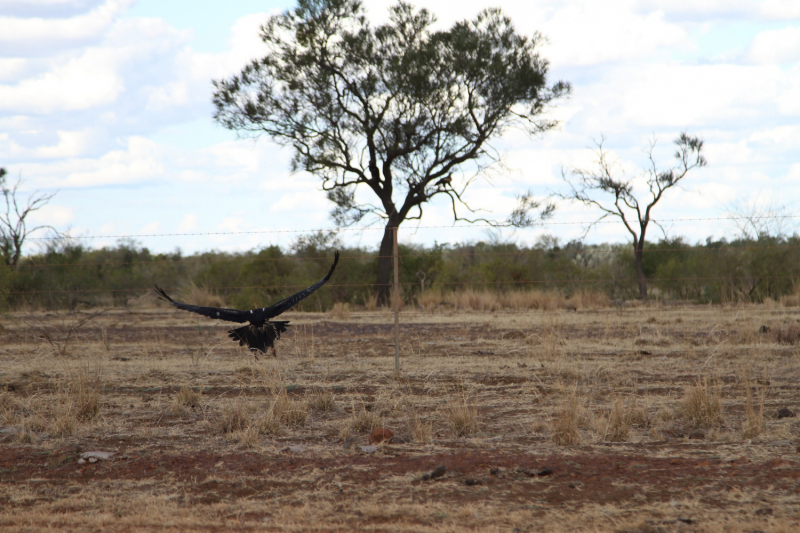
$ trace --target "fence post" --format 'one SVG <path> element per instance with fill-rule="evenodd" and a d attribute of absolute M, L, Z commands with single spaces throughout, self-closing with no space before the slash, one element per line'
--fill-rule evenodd
<path fill-rule="evenodd" d="M 393 228 L 393 250 L 394 272 L 394 289 L 395 311 L 395 371 L 399 372 L 400 368 L 399 355 L 399 281 L 398 258 L 398 228 L 397 226 Z"/>

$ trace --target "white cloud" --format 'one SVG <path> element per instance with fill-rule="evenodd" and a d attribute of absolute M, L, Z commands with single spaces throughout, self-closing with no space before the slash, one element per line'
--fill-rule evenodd
<path fill-rule="evenodd" d="M 160 232 L 160 225 L 158 221 L 152 222 L 142 225 L 139 230 L 139 233 L 144 234 L 156 234 Z"/>
<path fill-rule="evenodd" d="M 22 58 L 0 58 L 0 81 L 9 80 L 13 79 L 22 71 L 26 64 L 26 60 Z"/>
<path fill-rule="evenodd" d="M 750 61 L 759 64 L 783 64 L 795 62 L 800 60 L 800 26 L 796 27 L 788 27 L 772 30 L 762 32 L 756 35 L 751 44 L 746 55 Z"/>
<path fill-rule="evenodd" d="M 786 125 L 768 129 L 764 129 L 755 131 L 749 136 L 749 140 L 759 143 L 768 143 L 782 146 L 786 148 L 796 149 L 800 149 L 800 126 L 794 125 Z"/>
<path fill-rule="evenodd" d="M 197 216 L 193 214 L 186 214 L 182 219 L 177 228 L 178 232 L 190 232 L 196 229 L 198 220 Z"/>
<path fill-rule="evenodd" d="M 643 11 L 659 10 L 665 13 L 668 17 L 685 20 L 706 22 L 720 20 L 790 20 L 800 17 L 800 4 L 795 0 L 641 0 L 635 4 L 637 9 Z"/>
<path fill-rule="evenodd" d="M 245 221 L 244 217 L 240 216 L 228 216 L 230 217 L 225 217 L 222 221 L 217 227 L 218 231 L 231 232 L 238 232 L 245 231 L 242 226 Z"/>
<path fill-rule="evenodd" d="M 40 164 L 27 166 L 42 186 L 57 188 L 92 187 L 116 184 L 133 183 L 155 178 L 164 174 L 164 149 L 152 141 L 141 137 L 132 137 L 127 140 L 125 149 L 113 150 L 96 159 L 70 159 L 66 162 L 48 166 Z"/>
<path fill-rule="evenodd" d="M 66 206 L 53 204 L 49 204 L 36 211 L 31 212 L 30 221 L 36 225 L 49 225 L 55 227 L 62 227 L 68 225 L 76 218 L 72 208 Z M 36 235 L 40 237 L 42 235 Z"/>
<path fill-rule="evenodd" d="M 38 148 L 35 152 L 37 157 L 46 158 L 57 158 L 76 157 L 82 154 L 92 135 L 91 131 L 87 130 L 81 131 L 58 131 L 57 133 L 59 140 L 58 144 L 51 146 L 45 146 Z"/>
<path fill-rule="evenodd" d="M 735 128 L 751 127 L 763 122 L 763 116 L 776 113 L 776 103 L 790 108 L 783 113 L 794 112 L 790 106 L 800 109 L 792 97 L 794 90 L 800 83 L 800 73 L 789 73 L 773 65 L 744 66 L 738 65 L 677 65 L 650 64 L 633 67 L 622 67 L 608 71 L 604 77 L 577 89 L 574 99 L 584 105 L 584 110 L 577 118 L 586 132 L 610 132 L 670 128 L 695 130 L 717 124 Z"/>
<path fill-rule="evenodd" d="M 734 143 L 706 143 L 705 147 L 706 158 L 710 165 L 734 165 L 746 163 L 750 163 L 754 155 L 746 140 L 742 139 Z"/>
<path fill-rule="evenodd" d="M 110 0 L 93 9 L 89 13 L 68 18 L 14 17 L 4 16 L 0 18 L 0 44 L 7 55 L 31 56 L 50 53 L 54 48 L 62 49 L 86 44 L 100 38 L 119 14 L 125 11 L 135 0 Z"/>
<path fill-rule="evenodd" d="M 643 15 L 633 12 L 627 2 L 612 3 L 589 1 L 569 5 L 557 10 L 541 29 L 553 44 L 547 48 L 546 56 L 555 65 L 586 65 L 629 60 L 644 57 L 663 47 L 685 47 L 689 45 L 688 35 L 681 27 L 666 22 L 661 12 L 655 11 Z"/>
<path fill-rule="evenodd" d="M 787 20 L 800 18 L 800 4 L 795 0 L 763 0 L 759 5 L 759 11 L 762 16 L 770 19 Z"/>
<path fill-rule="evenodd" d="M 46 114 L 59 110 L 81 110 L 113 102 L 124 89 L 123 83 L 116 71 L 119 58 L 109 50 L 99 49 L 89 49 L 80 57 L 69 60 L 66 64 L 58 66 L 51 71 L 31 79 L 26 79 L 14 86 L 0 85 L 0 109 L 19 113 Z"/>
<path fill-rule="evenodd" d="M 747 16 L 756 12 L 756 3 L 752 0 L 641 0 L 636 3 L 636 9 L 642 11 L 660 11 L 665 13 L 669 16 L 677 16 L 683 19 L 694 20 L 698 19 L 707 20 L 717 18 L 726 18 Z"/>
<path fill-rule="evenodd" d="M 247 15 L 239 18 L 231 29 L 231 37 L 229 41 L 229 49 L 221 53 L 199 53 L 186 50 L 183 55 L 182 62 L 188 67 L 191 80 L 203 80 L 205 84 L 212 79 L 216 79 L 236 74 L 250 61 L 263 57 L 266 52 L 266 48 L 260 37 L 260 26 L 266 22 L 269 14 L 261 12 Z"/>

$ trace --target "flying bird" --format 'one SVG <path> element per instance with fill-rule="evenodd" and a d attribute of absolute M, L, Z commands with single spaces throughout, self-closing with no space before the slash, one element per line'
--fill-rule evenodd
<path fill-rule="evenodd" d="M 247 345 L 257 358 L 257 352 L 266 353 L 268 348 L 275 355 L 274 341 L 280 338 L 280 334 L 286 331 L 289 321 L 270 321 L 313 293 L 329 280 L 339 260 L 339 252 L 336 251 L 333 264 L 325 277 L 307 288 L 288 297 L 268 307 L 254 309 L 246 311 L 224 308 L 197 306 L 176 301 L 166 294 L 164 290 L 156 286 L 156 293 L 159 298 L 168 302 L 179 309 L 199 314 L 210 318 L 239 323 L 249 322 L 249 325 L 230 330 L 228 336 L 235 341 L 238 341 L 240 346 Z"/>

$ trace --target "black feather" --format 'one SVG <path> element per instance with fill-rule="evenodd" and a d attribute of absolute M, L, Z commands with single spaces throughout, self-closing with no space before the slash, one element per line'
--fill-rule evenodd
<path fill-rule="evenodd" d="M 234 340 L 239 341 L 240 346 L 247 344 L 251 350 L 258 350 L 264 352 L 269 348 L 273 347 L 274 340 L 280 339 L 280 333 L 285 332 L 289 321 L 280 321 L 270 322 L 269 319 L 281 314 L 312 294 L 329 280 L 338 263 L 339 255 L 338 250 L 335 255 L 333 264 L 325 277 L 307 288 L 292 295 L 268 307 L 254 309 L 247 311 L 225 308 L 198 306 L 176 301 L 166 294 L 164 290 L 156 286 L 155 293 L 161 299 L 168 302 L 179 309 L 199 314 L 210 318 L 239 323 L 249 322 L 250 325 L 230 330 L 228 335 Z"/>
<path fill-rule="evenodd" d="M 248 325 L 228 331 L 229 337 L 235 341 L 239 341 L 239 346 L 243 346 L 247 345 L 251 351 L 260 351 L 265 354 L 268 348 L 273 348 L 275 339 L 280 339 L 280 334 L 286 331 L 288 326 L 289 321 L 276 321 L 272 322 L 267 322 L 261 326 Z"/>

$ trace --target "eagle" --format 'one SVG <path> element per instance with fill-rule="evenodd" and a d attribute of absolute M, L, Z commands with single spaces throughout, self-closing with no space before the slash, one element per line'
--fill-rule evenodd
<path fill-rule="evenodd" d="M 336 250 L 333 264 L 325 277 L 307 288 L 288 297 L 268 307 L 254 309 L 246 311 L 224 308 L 198 306 L 175 301 L 156 285 L 156 293 L 159 298 L 182 310 L 193 312 L 210 318 L 239 323 L 249 322 L 249 324 L 229 331 L 229 338 L 239 342 L 239 346 L 247 345 L 257 359 L 258 352 L 265 353 L 269 348 L 275 356 L 274 340 L 280 339 L 280 334 L 286 331 L 289 321 L 270 321 L 313 293 L 329 280 L 339 260 L 339 252 Z"/>

